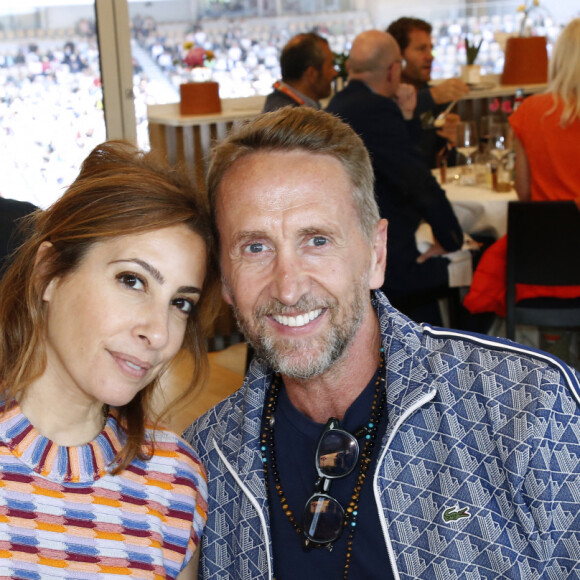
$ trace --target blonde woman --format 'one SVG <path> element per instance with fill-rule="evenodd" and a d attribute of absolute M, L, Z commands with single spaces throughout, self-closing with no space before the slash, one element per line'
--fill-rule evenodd
<path fill-rule="evenodd" d="M 575 19 L 566 26 L 555 45 L 549 67 L 548 92 L 527 97 L 509 119 L 515 135 L 516 165 L 515 187 L 520 201 L 576 200 L 580 205 L 580 164 L 577 159 L 580 146 L 580 19 Z M 476 269 L 470 289 L 464 300 L 464 305 L 471 313 L 494 312 L 504 318 L 506 314 L 506 286 L 507 236 L 503 236 L 485 251 Z M 519 285 L 516 290 L 516 301 L 528 298 L 544 297 L 575 298 L 580 296 L 580 286 L 545 286 Z"/>
<path fill-rule="evenodd" d="M 580 147 L 580 17 L 566 25 L 555 45 L 549 66 L 548 92 L 527 97 L 517 110 L 511 115 L 509 120 L 515 134 L 516 162 L 516 174 L 515 185 L 519 199 L 523 201 L 570 200 L 580 197 L 580 165 L 578 161 L 578 151 Z"/>

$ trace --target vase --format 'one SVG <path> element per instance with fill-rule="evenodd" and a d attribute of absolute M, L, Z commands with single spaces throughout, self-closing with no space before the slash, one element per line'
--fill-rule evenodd
<path fill-rule="evenodd" d="M 222 109 L 219 94 L 219 84 L 214 81 L 207 81 L 205 82 L 188 82 L 180 85 L 180 111 L 181 115 L 199 115 L 220 113 Z"/>
<path fill-rule="evenodd" d="M 512 37 L 507 39 L 505 51 L 505 60 L 500 82 L 504 85 L 541 84 L 547 82 L 548 74 L 548 59 L 546 45 L 546 37 Z"/>
<path fill-rule="evenodd" d="M 480 83 L 481 79 L 481 65 L 470 64 L 472 65 L 461 65 L 461 80 L 468 84 L 476 84 Z"/>

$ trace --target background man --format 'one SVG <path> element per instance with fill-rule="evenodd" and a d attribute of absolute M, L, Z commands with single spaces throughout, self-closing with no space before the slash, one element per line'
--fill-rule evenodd
<path fill-rule="evenodd" d="M 315 33 L 311 32 L 298 35 L 290 39 L 283 49 L 280 60 L 282 79 L 274 84 L 274 91 L 267 96 L 262 112 L 272 111 L 287 106 L 300 106 L 304 105 L 320 109 L 319 101 L 330 96 L 333 79 L 338 75 L 334 65 L 334 58 L 327 40 Z"/>
<path fill-rule="evenodd" d="M 433 57 L 433 46 L 431 38 L 432 26 L 427 22 L 416 18 L 402 17 L 390 24 L 387 30 L 395 39 L 399 45 L 404 61 L 402 73 L 402 81 L 415 87 L 417 91 L 417 106 L 415 112 L 415 116 L 421 119 L 425 129 L 422 134 L 419 143 L 419 148 L 430 167 L 434 167 L 436 155 L 449 141 L 452 145 L 455 141 L 457 124 L 460 119 L 458 115 L 451 113 L 447 115 L 445 124 L 440 130 L 434 131 L 432 123 L 437 116 L 449 102 L 459 99 L 470 92 L 468 86 L 460 79 L 452 78 L 430 86 L 431 72 Z"/>
<path fill-rule="evenodd" d="M 358 35 L 353 42 L 347 66 L 349 73 L 349 83 L 343 90 L 335 94 L 327 107 L 327 111 L 336 114 L 352 126 L 361 137 L 371 155 L 375 177 L 375 190 L 381 215 L 389 220 L 388 255 L 386 283 L 383 288 L 393 305 L 415 320 L 441 325 L 441 321 L 437 299 L 449 288 L 448 260 L 440 255 L 459 249 L 463 242 L 463 233 L 451 206 L 443 191 L 418 153 L 412 135 L 420 132 L 418 119 L 412 118 L 416 92 L 407 85 L 401 85 L 401 55 L 398 45 L 390 34 L 377 30 L 369 30 Z M 428 253 L 420 256 L 415 239 L 415 232 L 423 219 L 431 225 L 437 242 Z"/>
<path fill-rule="evenodd" d="M 20 220 L 39 208 L 28 202 L 4 198 L 0 196 L 0 277 L 7 264 L 7 260 L 10 255 L 24 240 L 26 234 L 18 229 Z"/>
<path fill-rule="evenodd" d="M 401 580 L 447 577 L 526 577 L 566 578 L 578 565 L 577 548 L 580 543 L 580 461 L 579 375 L 555 359 L 509 342 L 417 325 L 393 309 L 380 291 L 385 263 L 386 222 L 380 219 L 373 193 L 373 170 L 363 143 L 346 124 L 324 112 L 301 107 L 263 115 L 233 131 L 214 151 L 208 178 L 210 201 L 219 234 L 224 296 L 234 309 L 240 325 L 257 352 L 241 389 L 194 423 L 185 433 L 208 470 L 209 517 L 202 541 L 201 577 L 239 580 L 349 578 L 393 578 L 391 565 Z M 332 551 L 311 545 L 332 546 Z"/>

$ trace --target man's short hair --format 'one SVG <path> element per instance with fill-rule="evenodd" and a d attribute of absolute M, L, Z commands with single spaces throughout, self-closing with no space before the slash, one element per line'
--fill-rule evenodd
<path fill-rule="evenodd" d="M 420 19 L 408 17 L 402 17 L 391 23 L 387 29 L 387 32 L 393 36 L 397 42 L 402 53 L 406 49 L 410 42 L 409 35 L 413 30 L 418 30 L 423 31 L 431 35 L 432 31 L 432 26 L 427 22 Z"/>
<path fill-rule="evenodd" d="M 308 153 L 332 156 L 341 163 L 352 184 L 352 195 L 359 218 L 361 231 L 367 240 L 371 241 L 376 226 L 380 218 L 379 211 L 374 191 L 374 175 L 369 155 L 361 139 L 350 126 L 331 114 L 308 107 L 285 107 L 273 112 L 263 114 L 246 123 L 234 128 L 227 137 L 212 149 L 207 179 L 208 193 L 213 225 L 217 222 L 216 208 L 220 185 L 228 169 L 238 160 L 253 153 L 266 152 L 303 151 Z"/>
<path fill-rule="evenodd" d="M 322 44 L 328 45 L 328 40 L 313 32 L 307 33 L 300 34 L 290 39 L 283 49 L 280 57 L 281 75 L 283 81 L 296 81 L 301 79 L 308 67 L 312 66 L 317 70 L 321 70 L 325 60 L 325 55 L 322 48 Z"/>

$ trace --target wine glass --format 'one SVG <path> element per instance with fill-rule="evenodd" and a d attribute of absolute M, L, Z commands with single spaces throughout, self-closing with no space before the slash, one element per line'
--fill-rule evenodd
<path fill-rule="evenodd" d="M 458 123 L 457 127 L 456 150 L 466 158 L 467 165 L 471 165 L 471 157 L 478 149 L 478 138 L 476 125 L 475 121 L 463 121 Z"/>
<path fill-rule="evenodd" d="M 511 148 L 509 141 L 509 134 L 508 127 L 503 123 L 492 123 L 490 127 L 489 135 L 490 153 L 499 165 Z"/>

